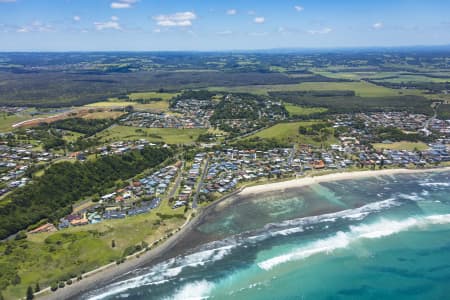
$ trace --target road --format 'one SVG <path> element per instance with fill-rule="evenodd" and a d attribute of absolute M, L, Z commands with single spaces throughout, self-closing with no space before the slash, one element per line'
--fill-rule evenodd
<path fill-rule="evenodd" d="M 288 165 L 291 166 L 296 152 L 296 146 L 298 145 L 294 144 L 291 152 L 288 159 Z"/>
<path fill-rule="evenodd" d="M 173 187 L 169 193 L 168 198 L 169 196 L 169 200 L 174 197 L 180 185 L 181 181 L 183 177 L 182 175 L 184 167 L 185 161 L 183 160 L 177 177 L 175 183 Z"/>
<path fill-rule="evenodd" d="M 206 177 L 209 163 L 210 158 L 208 157 L 206 161 L 206 163 L 201 175 L 201 178 L 199 182 L 193 199 L 192 208 L 195 209 L 198 207 L 198 204 L 197 204 L 200 191 L 201 191 L 205 177 Z"/>
<path fill-rule="evenodd" d="M 429 119 L 425 122 L 423 130 L 428 130 L 429 126 L 429 124 L 430 124 L 432 120 L 436 119 L 437 115 L 437 111 L 440 105 L 440 103 L 436 103 L 436 105 L 433 109 L 434 111 L 434 115 Z"/>

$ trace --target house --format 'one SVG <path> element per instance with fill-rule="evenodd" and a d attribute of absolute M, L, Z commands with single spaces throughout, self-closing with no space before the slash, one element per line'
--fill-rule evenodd
<path fill-rule="evenodd" d="M 53 232 L 57 231 L 56 227 L 52 224 L 51 223 L 47 223 L 33 230 L 29 231 L 30 234 L 33 234 L 47 232 Z"/>

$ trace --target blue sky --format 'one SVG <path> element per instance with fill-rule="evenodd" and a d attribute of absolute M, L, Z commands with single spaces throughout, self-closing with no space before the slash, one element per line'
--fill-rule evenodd
<path fill-rule="evenodd" d="M 376 46 L 432 45 L 450 44 L 450 1 L 445 0 L 255 0 L 67 0 L 0 0 L 0 51 L 21 50 L 63 51 L 94 50 L 219 50 L 289 48 L 367 47 Z"/>

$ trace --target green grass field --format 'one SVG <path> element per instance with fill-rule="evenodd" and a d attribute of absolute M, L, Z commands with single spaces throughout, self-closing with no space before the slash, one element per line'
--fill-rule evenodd
<path fill-rule="evenodd" d="M 90 108 L 97 107 L 116 108 L 118 107 L 123 108 L 130 105 L 134 107 L 135 109 L 140 110 L 159 110 L 161 111 L 169 109 L 169 105 L 168 101 L 155 101 L 151 103 L 145 104 L 141 104 L 136 102 L 128 101 L 116 101 L 112 98 L 111 101 L 104 101 L 92 103 L 85 106 L 86 107 Z"/>
<path fill-rule="evenodd" d="M 159 101 L 153 101 L 146 104 L 142 104 L 137 102 L 129 101 L 122 101 L 117 98 L 111 98 L 107 101 L 103 101 L 92 103 L 85 106 L 88 107 L 109 107 L 107 108 L 116 107 L 125 107 L 131 105 L 138 110 L 153 110 L 164 111 L 168 110 L 169 106 L 169 100 L 179 94 L 175 93 L 170 93 L 148 92 L 141 92 L 137 93 L 132 93 L 128 95 L 131 100 L 136 100 L 140 99 L 149 100 L 159 98 L 163 100 Z"/>
<path fill-rule="evenodd" d="M 291 117 L 300 116 L 306 116 L 317 113 L 325 112 L 328 110 L 325 108 L 316 108 L 304 107 L 291 104 L 287 103 L 283 104 Z"/>
<path fill-rule="evenodd" d="M 136 93 L 131 93 L 128 95 L 131 100 L 142 99 L 152 99 L 159 98 L 165 101 L 167 101 L 174 97 L 178 95 L 177 93 L 169 93 L 151 92 L 140 92 Z"/>
<path fill-rule="evenodd" d="M 125 140 L 133 140 L 146 139 L 153 142 L 164 142 L 170 144 L 187 144 L 195 142 L 199 135 L 206 132 L 206 129 L 186 129 L 164 128 L 141 128 L 125 126 L 115 126 L 101 132 L 96 135 L 102 142 Z"/>
<path fill-rule="evenodd" d="M 11 115 L 7 115 L 3 113 L 0 113 L 0 132 L 8 132 L 13 130 L 12 125 L 16 124 L 17 123 L 35 118 L 41 117 L 42 118 L 50 116 L 49 114 L 44 114 L 36 116 L 32 116 L 31 114 L 31 110 L 27 110 L 27 111 L 22 112 L 19 114 Z"/>
<path fill-rule="evenodd" d="M 386 149 L 397 150 L 403 150 L 412 151 L 417 149 L 417 150 L 421 151 L 426 150 L 429 148 L 425 143 L 421 142 L 410 142 L 404 141 L 402 142 L 396 142 L 389 144 L 377 143 L 373 144 L 373 147 L 378 150 Z"/>
<path fill-rule="evenodd" d="M 123 115 L 125 113 L 121 111 L 99 111 L 97 112 L 93 112 L 83 116 L 82 118 L 87 119 L 115 119 Z"/>
<path fill-rule="evenodd" d="M 185 222 L 182 208 L 172 210 L 168 203 L 165 199 L 157 209 L 149 213 L 120 220 L 112 220 L 80 227 L 73 227 L 55 233 L 29 234 L 26 243 L 26 247 L 14 247 L 12 254 L 0 256 L 0 264 L 5 272 L 17 265 L 21 281 L 19 285 L 9 287 L 2 295 L 7 299 L 18 299 L 25 296 L 26 288 L 30 285 L 34 287 L 38 281 L 42 288 L 60 279 L 67 274 L 72 274 L 76 275 L 103 266 L 120 258 L 127 247 L 140 244 L 144 241 L 150 244 L 177 228 Z M 0 244 L 0 253 L 5 252 L 5 246 Z M 115 248 L 112 247 L 112 240 L 115 240 Z M 164 214 L 161 218 L 157 213 Z"/>
<path fill-rule="evenodd" d="M 27 116 L 17 115 L 13 115 L 9 116 L 5 115 L 0 115 L 0 132 L 8 132 L 13 130 L 12 125 L 16 123 L 30 119 L 32 117 Z"/>
<path fill-rule="evenodd" d="M 422 95 L 422 91 L 418 90 L 410 90 L 402 91 L 388 88 L 361 81 L 357 81 L 353 82 L 307 82 L 299 84 L 275 85 L 265 85 L 245 86 L 228 88 L 222 87 L 213 87 L 208 89 L 212 91 L 221 91 L 226 90 L 232 92 L 252 93 L 256 94 L 265 95 L 269 92 L 288 91 L 332 91 L 330 90 L 346 91 L 350 90 L 355 92 L 356 96 L 367 97 L 380 97 L 387 96 L 410 95 Z"/>
<path fill-rule="evenodd" d="M 314 140 L 312 136 L 303 135 L 299 133 L 299 126 L 307 127 L 321 121 L 303 121 L 301 122 L 280 123 L 268 128 L 263 130 L 257 133 L 245 138 L 250 139 L 256 137 L 267 139 L 275 139 L 283 142 L 301 144 L 306 144 L 319 145 L 322 143 L 320 141 Z M 337 139 L 332 135 L 327 138 L 324 144 L 327 145 L 332 144 L 337 142 Z"/>

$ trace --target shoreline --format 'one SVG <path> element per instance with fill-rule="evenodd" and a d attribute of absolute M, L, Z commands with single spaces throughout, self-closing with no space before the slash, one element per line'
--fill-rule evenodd
<path fill-rule="evenodd" d="M 376 176 L 384 176 L 404 174 L 411 174 L 435 172 L 441 172 L 450 171 L 450 167 L 440 167 L 436 168 L 412 169 L 402 169 L 398 168 L 394 169 L 370 170 L 339 172 L 314 176 L 309 175 L 304 177 L 284 181 L 246 187 L 239 195 L 245 196 L 262 193 L 276 191 L 281 191 L 287 189 L 306 186 L 323 182 L 346 180 L 354 180 Z"/>
<path fill-rule="evenodd" d="M 252 186 L 244 186 L 224 196 L 205 207 L 200 209 L 195 212 L 195 216 L 189 215 L 185 223 L 179 228 L 173 232 L 171 236 L 161 242 L 150 250 L 140 252 L 128 257 L 126 261 L 119 265 L 112 263 L 83 274 L 83 279 L 80 281 L 73 281 L 73 284 L 51 293 L 48 287 L 35 296 L 41 299 L 55 300 L 64 299 L 77 299 L 86 292 L 94 290 L 100 286 L 105 285 L 116 279 L 124 276 L 128 273 L 140 267 L 149 265 L 168 258 L 167 252 L 176 247 L 179 241 L 187 237 L 192 230 L 212 211 L 216 209 L 222 209 L 227 206 L 227 202 L 235 197 L 257 195 L 257 194 L 284 190 L 307 186 L 324 182 L 328 182 L 346 180 L 354 180 L 378 176 L 384 176 L 404 174 L 413 174 L 450 171 L 450 167 L 439 167 L 435 168 L 413 169 L 399 169 L 367 170 L 359 171 L 339 172 L 328 174 L 312 176 L 311 175 L 295 179 L 289 179 L 285 181 L 268 183 Z"/>

